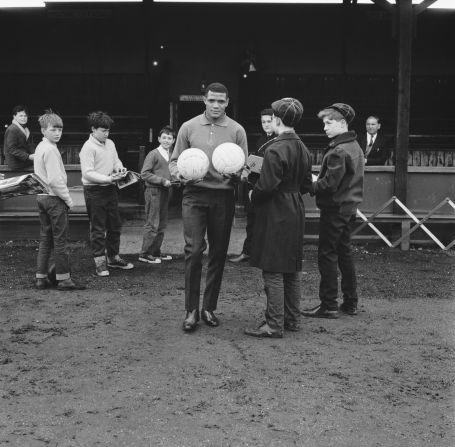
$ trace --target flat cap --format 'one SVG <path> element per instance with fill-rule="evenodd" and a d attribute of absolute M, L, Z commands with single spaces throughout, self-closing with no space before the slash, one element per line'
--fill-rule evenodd
<path fill-rule="evenodd" d="M 279 117 L 282 121 L 284 125 L 291 127 L 295 126 L 300 120 L 303 114 L 303 106 L 299 100 L 292 98 L 283 98 L 274 102 L 273 102 L 271 106 L 275 116 Z"/>
<path fill-rule="evenodd" d="M 355 116 L 355 112 L 353 108 L 350 105 L 342 103 L 335 103 L 327 107 L 327 109 L 333 109 L 339 112 L 344 118 L 348 124 L 351 123 Z"/>

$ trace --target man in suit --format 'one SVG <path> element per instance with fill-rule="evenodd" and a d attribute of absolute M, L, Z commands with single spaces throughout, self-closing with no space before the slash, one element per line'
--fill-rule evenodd
<path fill-rule="evenodd" d="M 22 105 L 18 105 L 13 108 L 13 118 L 12 123 L 6 130 L 4 140 L 4 151 L 6 163 L 11 170 L 18 171 L 33 167 L 34 153 L 35 148 L 33 143 L 33 139 L 27 126 L 28 116 L 28 111 L 26 107 Z"/>
<path fill-rule="evenodd" d="M 366 121 L 366 133 L 360 137 L 358 141 L 365 155 L 365 164 L 369 166 L 375 165 L 376 166 L 385 165 L 391 154 L 391 143 L 390 139 L 378 132 L 380 131 L 381 125 L 380 118 L 376 115 L 370 115 Z"/>

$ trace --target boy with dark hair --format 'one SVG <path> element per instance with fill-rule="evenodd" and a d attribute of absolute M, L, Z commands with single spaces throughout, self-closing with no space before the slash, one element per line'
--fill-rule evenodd
<path fill-rule="evenodd" d="M 267 301 L 265 321 L 256 328 L 246 328 L 245 333 L 250 336 L 279 338 L 283 337 L 283 330 L 297 331 L 299 329 L 303 238 L 305 214 L 303 199 L 303 194 L 311 190 L 311 156 L 308 150 L 295 132 L 294 127 L 301 119 L 303 112 L 303 105 L 295 98 L 284 98 L 272 103 L 273 114 L 272 125 L 277 137 L 267 146 L 259 179 L 251 193 L 251 200 L 256 212 L 252 251 L 250 261 L 251 265 L 262 269 L 262 273 Z"/>
<path fill-rule="evenodd" d="M 145 183 L 145 210 L 146 220 L 142 246 L 138 261 L 154 264 L 158 264 L 164 261 L 172 260 L 171 255 L 165 255 L 161 253 L 161 247 L 164 236 L 164 231 L 167 227 L 168 217 L 169 194 L 171 183 L 171 178 L 169 167 L 170 151 L 175 139 L 175 132 L 170 126 L 166 126 L 159 131 L 158 141 L 160 144 L 157 148 L 149 152 L 145 159 L 141 173 L 141 177 Z"/>
<path fill-rule="evenodd" d="M 62 134 L 63 124 L 61 117 L 51 111 L 46 111 L 39 119 L 43 139 L 37 146 L 34 159 L 34 172 L 47 186 L 49 194 L 38 194 L 37 199 L 41 227 L 37 262 L 36 285 L 37 289 L 45 289 L 52 285 L 48 277 L 50 253 L 54 246 L 55 267 L 57 284 L 57 290 L 78 290 L 86 288 L 74 283 L 70 276 L 67 242 L 68 236 L 68 211 L 74 206 L 68 190 L 66 174 L 61 156 L 57 146 Z"/>
<path fill-rule="evenodd" d="M 133 264 L 125 261 L 119 256 L 121 227 L 121 220 L 118 205 L 118 190 L 115 183 L 126 175 L 126 170 L 120 160 L 114 143 L 108 138 L 110 130 L 114 122 L 107 113 L 100 111 L 89 113 L 88 124 L 91 131 L 89 138 L 84 144 L 79 154 L 80 158 L 85 201 L 90 222 L 90 241 L 96 269 L 96 275 L 101 276 L 109 276 L 109 268 L 116 268 L 126 270 L 133 269 Z"/>
<path fill-rule="evenodd" d="M 347 104 L 336 103 L 319 112 L 318 117 L 324 122 L 324 130 L 330 140 L 324 154 L 318 179 L 312 184 L 312 194 L 316 196 L 316 203 L 320 210 L 318 264 L 321 277 L 319 291 L 320 305 L 302 312 L 303 316 L 321 318 L 338 318 L 337 296 L 338 292 L 337 267 L 341 273 L 341 288 L 343 296 L 343 302 L 340 307 L 341 312 L 351 315 L 356 315 L 358 299 L 356 274 L 351 251 L 351 234 L 353 222 L 355 221 L 357 209 L 363 198 L 364 154 L 356 139 L 356 132 L 348 130 L 348 126 L 355 116 L 353 108 Z"/>
<path fill-rule="evenodd" d="M 33 166 L 34 150 L 33 138 L 27 126 L 28 116 L 27 106 L 19 105 L 13 108 L 13 117 L 12 124 L 6 129 L 4 139 L 4 148 L 5 162 L 11 170 L 22 170 Z"/>

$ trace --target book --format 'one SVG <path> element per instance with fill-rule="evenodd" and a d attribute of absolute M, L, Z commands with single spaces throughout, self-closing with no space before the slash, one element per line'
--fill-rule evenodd
<path fill-rule="evenodd" d="M 118 189 L 122 189 L 131 185 L 138 182 L 141 179 L 140 174 L 137 173 L 132 171 L 127 171 L 125 176 L 120 179 L 116 182 Z"/>
<path fill-rule="evenodd" d="M 248 156 L 247 161 L 247 166 L 249 167 L 251 172 L 255 173 L 260 174 L 263 162 L 263 157 L 257 156 L 252 154 Z"/>
<path fill-rule="evenodd" d="M 0 180 L 0 200 L 8 199 L 14 197 L 28 195 L 47 194 L 48 190 L 46 184 L 35 174 L 27 174 Z"/>

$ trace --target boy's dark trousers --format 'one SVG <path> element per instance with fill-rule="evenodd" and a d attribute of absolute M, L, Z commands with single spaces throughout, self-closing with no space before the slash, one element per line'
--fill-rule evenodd
<path fill-rule="evenodd" d="M 193 186 L 186 186 L 183 193 L 182 206 L 182 213 L 185 243 L 185 310 L 191 311 L 199 308 L 203 252 L 207 247 L 205 239 L 206 233 L 209 246 L 206 281 L 206 285 L 203 298 L 203 309 L 210 311 L 216 310 L 221 284 L 234 214 L 234 191 L 232 190 L 202 188 Z"/>
<path fill-rule="evenodd" d="M 324 307 L 330 310 L 338 310 L 337 299 L 338 290 L 337 269 L 339 267 L 341 274 L 341 289 L 344 302 L 356 306 L 358 301 L 356 276 L 351 249 L 351 235 L 353 223 L 355 220 L 355 215 L 345 215 L 341 214 L 337 211 L 321 210 L 320 219 L 319 232 L 318 264 L 321 277 L 319 292 L 321 303 Z"/>
<path fill-rule="evenodd" d="M 37 278 L 47 278 L 48 274 L 49 261 L 52 249 L 54 247 L 54 256 L 57 280 L 62 280 L 70 278 L 69 267 L 69 261 L 67 244 L 68 234 L 68 208 L 65 202 L 58 197 L 47 195 L 38 195 L 37 202 L 39 210 L 40 228 L 40 239 L 37 262 Z"/>
<path fill-rule="evenodd" d="M 282 332 L 285 322 L 291 324 L 298 324 L 300 320 L 300 310 L 299 310 L 301 291 L 301 272 L 283 273 L 271 272 L 263 271 L 262 274 L 264 282 L 264 287 L 267 299 L 267 305 L 265 313 L 266 323 L 273 329 Z"/>
<path fill-rule="evenodd" d="M 247 214 L 246 233 L 246 237 L 243 244 L 242 253 L 247 255 L 251 254 L 253 235 L 254 225 L 256 213 L 250 201 L 249 200 L 247 207 Z"/>
<path fill-rule="evenodd" d="M 106 255 L 110 258 L 114 258 L 114 256 L 119 254 L 121 229 L 121 220 L 118 207 L 118 193 L 116 185 L 100 186 L 84 186 L 84 194 L 88 215 L 90 222 L 90 239 L 93 256 L 95 258 Z"/>
<path fill-rule="evenodd" d="M 166 229 L 168 221 L 168 212 L 169 192 L 168 188 L 153 187 L 147 186 L 144 193 L 145 203 L 145 210 L 146 222 L 144 228 L 144 233 L 142 246 L 140 254 L 142 256 L 151 255 L 157 257 L 159 257 L 161 253 L 161 247 L 164 236 L 164 230 Z"/>

